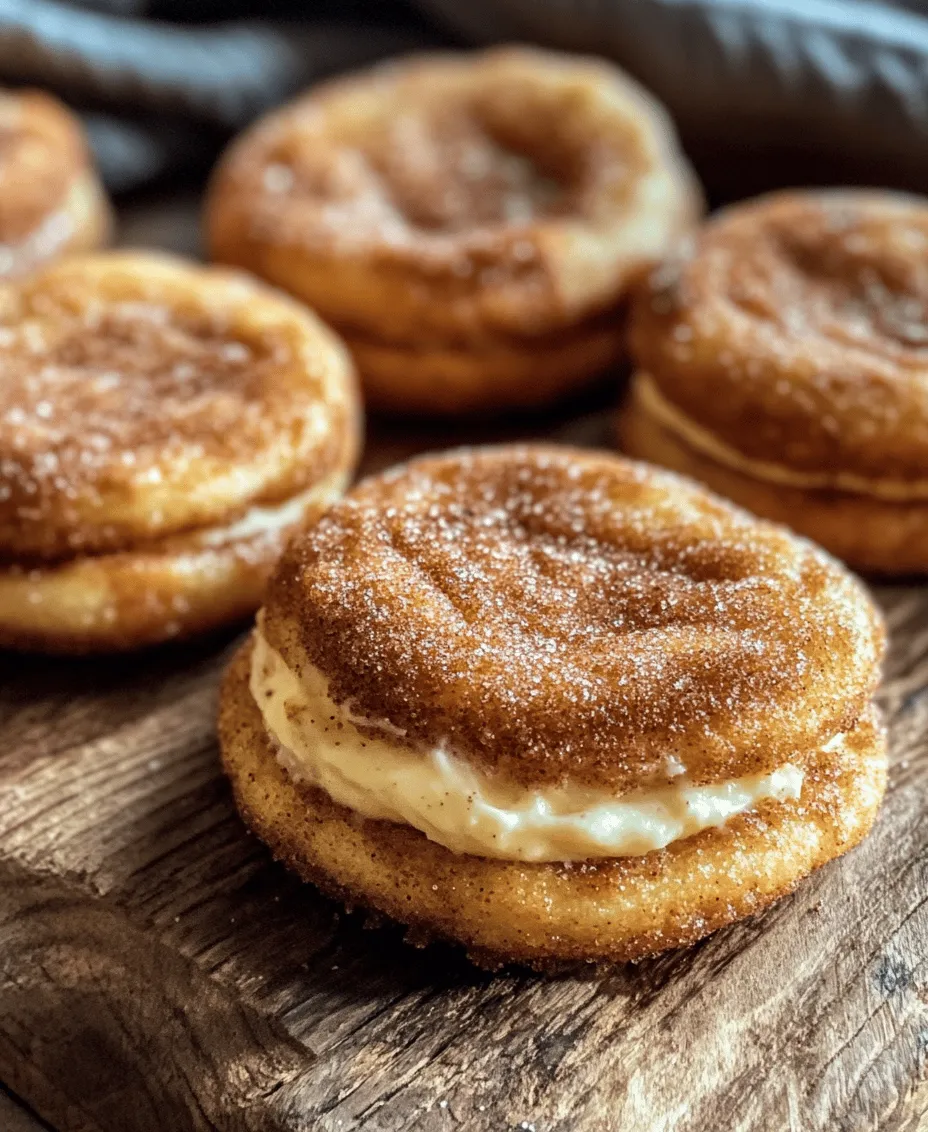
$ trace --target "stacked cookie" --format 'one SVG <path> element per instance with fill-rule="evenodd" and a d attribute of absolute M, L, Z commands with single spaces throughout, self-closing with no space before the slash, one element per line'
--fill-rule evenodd
<path fill-rule="evenodd" d="M 324 85 L 261 122 L 234 145 L 215 174 L 205 214 L 213 258 L 250 269 L 309 303 L 344 336 L 357 362 L 367 401 L 376 408 L 419 413 L 470 412 L 539 405 L 578 387 L 619 360 L 624 343 L 620 308 L 634 274 L 663 255 L 701 213 L 701 197 L 662 106 L 610 64 L 523 49 L 418 58 Z"/>
<path fill-rule="evenodd" d="M 135 647 L 189 634 L 250 614 L 260 602 L 264 584 L 290 531 L 319 515 L 345 487 L 353 470 L 359 439 L 359 409 L 350 360 L 336 338 L 304 308 L 245 277 L 149 253 L 114 252 L 66 260 L 0 292 L 0 619 L 0 644 L 52 652 L 92 652 Z"/>
<path fill-rule="evenodd" d="M 882 622 L 860 583 L 821 550 L 716 498 L 688 481 L 620 458 L 558 446 L 461 451 L 421 460 L 364 481 L 289 547 L 271 583 L 259 625 L 226 675 L 220 714 L 222 755 L 244 818 L 292 868 L 328 892 L 392 916 L 423 934 L 461 941 L 480 962 L 524 961 L 543 968 L 568 960 L 626 960 L 685 944 L 778 898 L 808 872 L 853 846 L 870 829 L 886 783 L 886 739 L 871 702 L 883 648 Z"/>
<path fill-rule="evenodd" d="M 655 271 L 634 305 L 630 337 L 637 370 L 619 427 L 626 451 L 694 476 L 759 514 L 789 524 L 859 569 L 887 574 L 925 573 L 928 559 L 928 201 L 886 192 L 832 191 L 781 193 L 727 209 L 707 224 L 683 255 Z"/>

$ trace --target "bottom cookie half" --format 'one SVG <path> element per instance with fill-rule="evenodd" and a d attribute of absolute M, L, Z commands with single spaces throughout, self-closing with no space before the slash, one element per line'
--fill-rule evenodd
<path fill-rule="evenodd" d="M 565 864 L 510 862 L 455 854 L 410 827 L 359 818 L 316 789 L 292 782 L 279 765 L 248 687 L 250 643 L 237 654 L 224 680 L 219 721 L 223 763 L 245 822 L 268 844 L 275 856 L 304 878 L 345 903 L 378 911 L 412 928 L 416 939 L 442 938 L 462 943 L 474 960 L 489 967 L 515 961 L 544 969 L 575 961 L 630 961 L 693 942 L 724 925 L 755 912 L 792 890 L 801 878 L 858 843 L 871 828 L 886 784 L 885 737 L 874 712 L 866 714 L 846 739 L 809 768 L 800 800 L 768 803 L 756 812 L 644 856 Z"/>

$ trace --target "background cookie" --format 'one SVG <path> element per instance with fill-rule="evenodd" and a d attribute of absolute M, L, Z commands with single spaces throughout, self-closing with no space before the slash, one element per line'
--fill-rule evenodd
<path fill-rule="evenodd" d="M 243 614 L 257 605 L 264 579 L 289 531 L 332 501 L 350 476 L 357 450 L 359 417 L 352 368 L 338 340 L 305 309 L 240 275 L 192 266 L 166 256 L 128 252 L 70 259 L 0 293 L 0 529 L 0 642 L 58 651 L 124 647 L 179 635 Z"/>
<path fill-rule="evenodd" d="M 214 176 L 206 213 L 211 252 L 215 259 L 247 267 L 309 302 L 359 348 L 362 381 L 366 376 L 369 344 L 407 358 L 410 368 L 425 371 L 406 389 L 399 364 L 388 369 L 373 358 L 368 393 L 374 405 L 427 411 L 493 408 L 548 400 L 590 377 L 589 350 L 574 367 L 563 350 L 556 377 L 535 385 L 523 366 L 495 367 L 493 385 L 479 379 L 482 357 L 540 351 L 555 334 L 578 335 L 589 320 L 608 310 L 614 317 L 634 272 L 661 256 L 701 211 L 699 191 L 661 106 L 616 68 L 606 63 L 528 49 L 504 49 L 481 54 L 420 56 L 323 85 L 261 122 L 233 145 Z M 447 370 L 431 359 L 458 354 L 476 369 L 471 385 L 458 376 L 454 399 L 442 396 Z M 597 368 L 619 356 L 619 331 Z M 425 372 L 437 388 L 427 397 Z"/>
<path fill-rule="evenodd" d="M 928 302 L 923 250 L 928 244 L 928 201 L 893 194 L 844 190 L 778 194 L 728 209 L 709 223 L 683 258 L 656 270 L 634 306 L 630 338 L 638 371 L 620 429 L 629 452 L 701 475 L 712 486 L 760 513 L 784 520 L 859 567 L 895 572 L 927 569 L 925 519 L 928 502 L 928 398 L 924 379 L 928 362 L 924 332 Z"/>
<path fill-rule="evenodd" d="M 111 229 L 111 209 L 91 161 L 79 122 L 59 101 L 45 92 L 0 90 L 0 135 L 4 138 L 0 163 L 0 277 L 20 276 L 66 253 L 93 250 L 105 242 Z"/>

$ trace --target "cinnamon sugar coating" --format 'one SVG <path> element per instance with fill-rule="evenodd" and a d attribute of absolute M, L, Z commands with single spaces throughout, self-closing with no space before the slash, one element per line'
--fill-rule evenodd
<path fill-rule="evenodd" d="M 926 484 L 928 466 L 928 200 L 883 192 L 842 190 L 779 193 L 727 209 L 707 224 L 683 257 L 656 270 L 634 304 L 630 333 L 633 356 L 667 400 L 740 454 L 806 473 L 849 473 L 864 478 Z"/>
<path fill-rule="evenodd" d="M 703 208 L 700 193 L 663 107 L 616 68 L 604 62 L 520 47 L 476 53 L 416 56 L 322 85 L 262 121 L 233 144 L 215 172 L 205 209 L 209 244 L 214 259 L 248 268 L 310 303 L 357 348 L 360 376 L 375 405 L 434 412 L 532 405 L 573 390 L 613 363 L 621 353 L 618 326 L 629 281 L 691 227 Z M 575 335 L 596 317 L 608 317 L 617 327 L 612 336 L 582 336 L 575 367 L 564 342 L 541 383 L 532 384 L 534 360 L 558 334 Z"/>
<path fill-rule="evenodd" d="M 246 277 L 147 252 L 124 252 L 69 259 L 0 292 L 0 559 L 49 561 L 132 548 L 145 541 L 231 520 L 254 504 L 284 500 L 352 461 L 357 438 L 358 402 L 350 363 L 341 344 L 309 311 Z"/>
<path fill-rule="evenodd" d="M 523 48 L 478 53 L 416 56 L 322 85 L 265 119 L 235 143 L 216 172 L 206 212 L 213 257 L 247 267 L 297 293 L 338 326 L 402 342 L 546 333 L 615 303 L 633 271 L 663 252 L 669 240 L 691 225 L 701 200 L 663 107 L 608 63 Z"/>
<path fill-rule="evenodd" d="M 758 521 L 683 479 L 610 455 L 542 444 L 458 451 L 415 461 L 361 482 L 315 527 L 291 543 L 269 586 L 263 632 L 295 672 L 316 665 L 328 679 L 336 702 L 350 701 L 354 716 L 389 720 L 411 746 L 443 744 L 484 768 L 531 786 L 574 780 L 621 791 L 672 775 L 667 757 L 679 759 L 697 783 L 723 780 L 812 758 L 823 743 L 854 725 L 873 693 L 883 648 L 882 623 L 860 584 L 828 556 L 781 528 Z"/>
<path fill-rule="evenodd" d="M 0 91 L 0 277 L 18 276 L 67 252 L 92 249 L 105 241 L 110 227 L 110 208 L 91 161 L 78 120 L 56 99 L 43 91 Z"/>
<path fill-rule="evenodd" d="M 439 937 L 461 943 L 477 963 L 490 967 L 516 961 L 547 971 L 567 962 L 632 960 L 691 943 L 730 922 L 755 913 L 792 890 L 801 878 L 858 843 L 872 826 L 886 781 L 886 738 L 873 709 L 866 710 L 839 750 L 818 753 L 808 768 L 800 800 L 764 803 L 758 810 L 647 855 L 567 864 L 510 862 L 453 853 L 407 826 L 361 819 L 310 786 L 294 784 L 279 764 L 248 686 L 250 644 L 245 644 L 228 668 L 220 696 L 219 731 L 222 759 L 243 818 L 288 867 L 335 898 L 389 916 L 409 926 L 415 943 Z"/>

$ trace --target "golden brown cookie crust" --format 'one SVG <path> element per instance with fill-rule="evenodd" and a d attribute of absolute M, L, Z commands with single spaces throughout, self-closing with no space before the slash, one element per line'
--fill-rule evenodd
<path fill-rule="evenodd" d="M 447 344 L 552 333 L 614 306 L 635 272 L 658 257 L 702 212 L 701 196 L 663 107 L 616 68 L 604 62 L 521 47 L 476 53 L 416 56 L 322 85 L 262 121 L 234 144 L 219 165 L 209 193 L 206 218 L 212 257 L 245 267 L 305 299 L 348 336 Z"/>
<path fill-rule="evenodd" d="M 155 540 L 126 551 L 80 556 L 59 563 L 0 567 L 0 647 L 54 654 L 92 654 L 140 648 L 201 633 L 252 614 L 260 604 L 268 578 L 287 541 L 300 525 L 315 522 L 347 485 L 354 460 L 354 446 L 346 436 L 345 468 L 309 498 L 298 518 L 288 524 L 246 536 L 222 538 L 219 531 L 199 531 Z"/>
<path fill-rule="evenodd" d="M 110 207 L 92 163 L 78 120 L 56 99 L 43 91 L 0 91 L 0 277 L 17 277 L 65 253 L 94 249 L 106 241 L 111 225 Z"/>
<path fill-rule="evenodd" d="M 116 252 L 69 259 L 0 291 L 0 558 L 54 562 L 81 553 L 110 553 L 135 547 L 136 543 L 230 521 L 254 504 L 280 502 L 341 468 L 358 437 L 360 411 L 353 369 L 343 345 L 307 309 L 240 274 L 192 265 L 173 257 L 147 252 Z"/>
<path fill-rule="evenodd" d="M 762 517 L 789 525 L 792 529 L 812 539 L 857 570 L 891 577 L 928 572 L 928 501 L 893 502 L 842 491 L 811 490 L 766 482 L 717 462 L 687 444 L 679 435 L 662 425 L 636 400 L 633 389 L 619 414 L 618 429 L 620 447 L 630 456 L 650 461 L 698 480 L 714 491 Z"/>
<path fill-rule="evenodd" d="M 822 190 L 778 193 L 726 209 L 705 226 L 682 257 L 656 270 L 633 304 L 629 341 L 636 365 L 651 374 L 661 394 L 687 416 L 748 458 L 779 464 L 796 472 L 847 473 L 870 479 L 922 482 L 928 481 L 928 275 L 923 271 L 928 240 L 928 199 L 874 191 Z"/>
<path fill-rule="evenodd" d="M 264 634 L 297 675 L 311 665 L 323 671 L 335 702 L 351 701 L 353 714 L 390 721 L 411 745 L 446 745 L 484 769 L 530 786 L 574 780 L 620 792 L 669 775 L 667 757 L 678 758 L 696 783 L 732 779 L 800 759 L 855 722 L 872 696 L 884 645 L 880 618 L 860 583 L 824 553 L 780 528 L 755 519 L 685 480 L 613 455 L 550 445 L 528 445 L 458 451 L 417 460 L 361 482 L 321 522 L 290 545 L 268 588 Z"/>
<path fill-rule="evenodd" d="M 803 876 L 854 846 L 871 828 L 886 782 L 885 736 L 871 708 L 851 733 L 844 755 L 824 755 L 809 769 L 800 801 L 764 804 L 758 811 L 645 856 L 568 865 L 515 863 L 455 854 L 408 827 L 358 818 L 317 790 L 293 784 L 278 764 L 248 687 L 250 644 L 244 645 L 229 667 L 221 692 L 219 730 L 223 763 L 244 819 L 286 865 L 336 898 L 381 912 L 413 928 L 417 938 L 445 938 L 463 944 L 477 961 L 493 966 L 509 962 L 528 963 L 543 968 L 568 961 L 628 961 L 693 942 L 724 925 L 758 911 L 790 891 Z"/>

